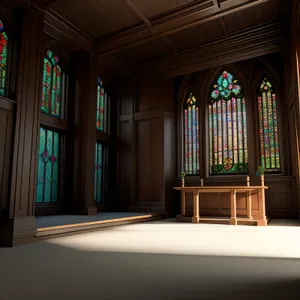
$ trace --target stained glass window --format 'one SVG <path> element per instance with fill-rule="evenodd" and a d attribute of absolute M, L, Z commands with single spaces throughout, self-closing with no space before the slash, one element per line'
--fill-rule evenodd
<path fill-rule="evenodd" d="M 184 157 L 185 173 L 189 175 L 199 174 L 199 114 L 197 102 L 195 96 L 190 91 L 184 104 L 184 153 L 185 153 Z"/>
<path fill-rule="evenodd" d="M 62 87 L 62 72 L 60 67 L 58 64 L 59 60 L 58 57 L 54 55 L 52 51 L 48 50 L 45 58 L 44 59 L 43 83 L 42 98 L 41 110 L 45 113 L 50 114 L 57 117 L 61 117 L 61 109 Z"/>
<path fill-rule="evenodd" d="M 102 131 L 106 131 L 106 117 L 105 117 L 107 106 L 107 95 L 105 92 L 103 83 L 101 79 L 99 77 L 98 79 L 98 83 L 97 102 L 97 106 L 96 125 L 97 129 Z"/>
<path fill-rule="evenodd" d="M 104 187 L 105 187 L 104 183 L 105 173 L 105 146 L 98 142 L 96 143 L 95 162 L 95 182 L 94 197 L 96 202 L 100 203 L 104 202 L 103 199 Z"/>
<path fill-rule="evenodd" d="M 224 71 L 219 77 L 213 87 L 211 94 L 211 100 L 208 108 L 209 110 L 209 135 L 210 171 L 212 174 L 241 173 L 248 173 L 248 167 L 247 133 L 246 118 L 246 104 L 242 88 L 238 80 L 234 78 L 232 74 Z"/>
<path fill-rule="evenodd" d="M 39 146 L 38 169 L 37 187 L 36 194 L 36 203 L 53 203 L 58 201 L 59 175 L 60 148 L 60 134 L 55 131 L 41 127 L 40 130 L 40 142 Z"/>
<path fill-rule="evenodd" d="M 277 113 L 276 98 L 276 94 L 274 90 L 273 86 L 270 81 L 265 77 L 260 84 L 260 91 L 258 97 L 258 103 L 259 125 L 260 149 L 261 165 L 264 167 L 265 171 L 280 171 L 281 166 L 280 159 L 279 139 L 278 130 Z"/>
<path fill-rule="evenodd" d="M 4 26 L 1 20 L 0 21 L 0 96 L 4 96 L 5 90 L 6 69 L 7 67 L 7 46 L 8 38 L 4 30 Z"/>

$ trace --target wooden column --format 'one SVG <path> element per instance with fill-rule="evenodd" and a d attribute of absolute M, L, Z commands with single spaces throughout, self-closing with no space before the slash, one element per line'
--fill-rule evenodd
<path fill-rule="evenodd" d="M 30 7 L 26 7 L 23 12 L 23 16 L 21 25 L 22 29 L 21 46 L 19 52 L 19 60 L 17 86 L 16 99 L 17 99 L 15 129 L 12 167 L 11 178 L 11 185 L 9 209 L 7 216 L 1 225 L 0 236 L 0 240 L 2 244 L 10 246 L 30 240 L 35 238 L 36 232 L 35 215 L 34 217 L 35 209 L 37 165 L 39 130 L 40 102 L 43 65 L 43 14 L 34 10 Z"/>
<path fill-rule="evenodd" d="M 97 210 L 94 197 L 95 155 L 96 133 L 96 118 L 97 96 L 97 78 L 96 59 L 92 54 L 85 52 L 76 53 L 75 61 L 76 67 L 77 92 L 76 133 L 77 137 L 76 146 L 76 173 L 74 185 L 75 188 L 74 193 L 76 213 L 91 215 L 97 214 Z"/>

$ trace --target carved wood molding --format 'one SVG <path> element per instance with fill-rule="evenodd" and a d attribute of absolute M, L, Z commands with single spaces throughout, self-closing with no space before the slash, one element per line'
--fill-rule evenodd
<path fill-rule="evenodd" d="M 211 42 L 158 59 L 143 63 L 135 68 L 135 73 L 141 75 L 140 79 L 146 79 L 161 75 L 169 77 L 177 76 L 181 75 L 238 61 L 260 56 L 271 53 L 281 51 L 284 39 L 287 35 L 287 30 L 283 23 L 276 23 L 274 24 L 267 24 L 235 35 L 227 38 Z"/>
<path fill-rule="evenodd" d="M 218 18 L 234 12 L 239 11 L 271 0 L 229 0 L 225 2 L 220 2 L 220 9 L 216 1 L 206 0 L 200 0 L 180 9 L 150 20 L 152 25 L 151 29 L 147 28 L 143 25 L 134 27 L 125 31 L 106 38 L 99 38 L 94 41 L 94 50 L 99 56 L 109 52 L 114 52 L 139 44 L 188 28 L 193 27 Z"/>

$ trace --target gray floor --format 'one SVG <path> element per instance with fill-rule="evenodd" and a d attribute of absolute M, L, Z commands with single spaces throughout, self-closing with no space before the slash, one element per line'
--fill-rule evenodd
<path fill-rule="evenodd" d="M 0 300 L 7 300 L 50 300 L 71 299 L 104 300 L 113 299 L 152 300 L 156 299 L 175 300 L 206 299 L 210 300 L 229 299 L 253 300 L 280 299 L 300 299 L 300 226 L 295 226 L 297 222 L 290 224 L 284 221 L 272 223 L 275 226 L 261 227 L 174 223 L 174 220 L 161 221 L 127 225 L 86 233 L 53 239 L 6 249 L 0 249 L 1 266 L 0 279 Z"/>
<path fill-rule="evenodd" d="M 137 216 L 148 215 L 149 213 L 127 212 L 101 212 L 96 215 L 92 216 L 78 215 L 60 215 L 50 216 L 36 217 L 36 220 L 37 228 L 44 228 L 53 226 L 57 226 L 71 224 L 75 224 L 89 222 L 93 222 L 97 221 L 113 219 L 129 217 L 133 216 Z"/>

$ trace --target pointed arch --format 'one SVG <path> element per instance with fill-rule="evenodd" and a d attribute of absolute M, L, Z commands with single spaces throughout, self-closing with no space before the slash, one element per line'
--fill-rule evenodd
<path fill-rule="evenodd" d="M 281 163 L 279 141 L 278 119 L 277 104 L 277 96 L 273 84 L 270 80 L 268 76 L 264 75 L 260 82 L 257 103 L 258 113 L 259 121 L 258 119 L 259 127 L 259 139 L 260 163 L 264 168 L 266 172 L 281 172 Z"/>
<path fill-rule="evenodd" d="M 246 110 L 246 102 L 243 89 L 239 81 L 232 74 L 225 70 L 223 70 L 213 85 L 210 95 L 210 100 L 208 106 L 209 150 L 210 174 L 243 173 L 248 173 L 247 121 Z"/>
<path fill-rule="evenodd" d="M 184 170 L 187 175 L 194 175 L 199 174 L 199 107 L 195 96 L 191 89 L 189 90 L 185 98 L 183 105 L 183 117 L 184 149 Z"/>
<path fill-rule="evenodd" d="M 0 96 L 4 96 L 5 92 L 6 81 L 7 67 L 7 63 L 8 43 L 8 39 L 3 22 L 0 19 Z"/>
<path fill-rule="evenodd" d="M 51 114 L 52 116 L 61 117 L 62 109 L 62 83 L 63 79 L 62 72 L 61 68 L 59 64 L 59 58 L 50 50 L 48 50 L 46 55 L 44 58 L 43 81 L 42 88 L 42 96 L 41 111 L 47 114 Z"/>

